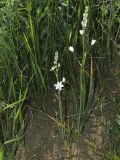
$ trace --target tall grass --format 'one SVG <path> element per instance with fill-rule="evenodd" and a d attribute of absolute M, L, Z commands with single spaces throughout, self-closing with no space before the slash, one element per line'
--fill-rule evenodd
<path fill-rule="evenodd" d="M 63 140 L 69 142 L 71 135 L 78 141 L 80 140 L 82 132 L 84 129 L 89 118 L 89 116 L 94 107 L 96 99 L 96 90 L 97 82 L 106 69 L 111 70 L 113 59 L 118 52 L 119 47 L 118 43 L 119 39 L 119 19 L 118 15 L 120 6 L 118 0 L 114 1 L 94 1 L 84 0 L 80 1 L 66 0 L 35 1 L 29 0 L 24 1 L 20 0 L 4 1 L 1 0 L 0 5 L 0 84 L 1 82 L 0 91 L 0 100 L 1 104 L 0 109 L 0 129 L 1 127 L 0 136 L 2 137 L 0 154 L 5 153 L 6 156 L 10 152 L 14 155 L 19 143 L 23 137 L 25 129 L 25 120 L 26 106 L 30 105 L 33 107 L 39 106 L 39 109 L 45 112 L 49 112 L 49 116 L 60 124 L 64 133 Z M 51 114 L 50 109 L 46 102 L 46 97 L 52 103 L 49 95 L 51 95 L 51 89 L 54 90 L 54 85 L 56 82 L 56 78 L 50 71 L 54 58 L 54 54 L 57 50 L 59 54 L 60 70 L 59 79 L 64 76 L 66 79 L 64 90 L 59 95 L 59 106 L 58 108 L 59 116 L 57 120 L 53 117 L 54 113 Z M 84 35 L 80 35 L 80 30 L 82 30 L 82 26 L 83 14 L 87 6 L 89 8 L 87 20 L 87 26 Z M 74 51 L 72 54 L 69 50 L 70 45 L 74 47 Z M 92 39 L 96 40 L 95 44 L 91 46 Z M 62 105 L 62 109 L 61 111 L 60 105 Z M 8 151 L 8 145 L 10 146 Z"/>
<path fill-rule="evenodd" d="M 1 135 L 3 140 L 2 140 L 8 155 L 7 156 L 12 152 L 13 156 L 15 151 L 19 140 L 22 135 L 23 137 L 25 124 L 24 123 L 24 111 L 23 106 L 24 102 L 26 99 L 28 91 L 29 82 L 28 80 L 26 84 L 26 77 L 24 77 L 25 68 L 24 67 L 22 71 L 19 67 L 14 44 L 12 34 L 9 30 L 9 32 L 3 30 L 2 32 L 1 39 L 0 50 L 1 48 L 1 63 L 0 61 L 1 71 L 1 97 L 0 101 L 1 101 L 0 107 L 1 121 L 1 131 L 0 135 Z M 10 146 L 6 145 L 10 143 Z"/>

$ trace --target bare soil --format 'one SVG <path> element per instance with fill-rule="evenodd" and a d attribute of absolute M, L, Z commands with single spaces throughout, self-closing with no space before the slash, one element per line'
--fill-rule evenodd
<path fill-rule="evenodd" d="M 62 147 L 62 144 L 56 124 L 49 118 L 40 112 L 36 110 L 37 111 L 30 111 L 29 125 L 28 126 L 25 139 L 25 149 L 20 147 L 17 152 L 17 160 L 107 160 L 105 159 L 105 155 L 109 150 L 109 141 L 107 132 L 107 128 L 108 128 L 111 121 L 114 116 L 114 107 L 111 103 L 111 95 L 116 94 L 120 91 L 120 85 L 118 88 L 118 86 L 113 79 L 109 79 L 109 75 L 104 82 L 104 86 L 106 86 L 103 91 L 105 95 L 106 96 L 102 95 L 102 98 L 98 99 L 98 101 L 97 105 L 95 109 L 91 115 L 89 120 L 81 137 L 80 144 L 80 145 L 74 143 L 73 142 L 66 152 Z"/>
<path fill-rule="evenodd" d="M 41 113 L 37 112 L 32 112 L 31 115 L 31 120 L 28 127 L 26 137 L 26 160 L 102 160 L 104 159 L 104 155 L 107 149 L 108 141 L 106 140 L 108 140 L 106 132 L 107 127 L 109 124 L 112 117 L 112 113 L 113 113 L 112 109 L 107 110 L 107 115 L 103 114 L 103 111 L 100 110 L 100 108 L 97 108 L 91 115 L 88 123 L 85 129 L 85 131 L 81 137 L 80 143 L 79 147 L 77 143 L 72 143 L 69 149 L 65 152 L 62 147 L 61 142 L 57 128 L 56 124 L 51 120 L 47 117 Z"/>

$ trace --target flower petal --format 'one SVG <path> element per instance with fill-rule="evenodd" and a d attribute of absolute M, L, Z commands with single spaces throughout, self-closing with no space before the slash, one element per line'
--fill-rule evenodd
<path fill-rule="evenodd" d="M 55 70 L 56 67 L 54 66 L 52 66 L 50 70 L 51 71 Z"/>
<path fill-rule="evenodd" d="M 80 30 L 79 32 L 81 36 L 82 35 L 84 34 L 84 30 Z"/>
<path fill-rule="evenodd" d="M 62 82 L 65 82 L 65 77 L 63 77 L 62 80 Z"/>
<path fill-rule="evenodd" d="M 69 50 L 70 52 L 74 52 L 74 48 L 71 46 L 70 45 Z"/>
<path fill-rule="evenodd" d="M 92 38 L 91 45 L 93 45 L 97 42 L 95 41 L 97 40 L 93 39 Z"/>

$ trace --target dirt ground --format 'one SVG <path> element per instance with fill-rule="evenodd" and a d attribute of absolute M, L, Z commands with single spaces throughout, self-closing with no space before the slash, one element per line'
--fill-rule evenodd
<path fill-rule="evenodd" d="M 31 111 L 30 114 L 30 119 L 26 134 L 25 141 L 25 149 L 18 149 L 17 156 L 17 160 L 105 160 L 105 155 L 109 150 L 109 144 L 107 132 L 107 126 L 108 128 L 111 120 L 114 116 L 114 108 L 111 104 L 111 100 L 110 102 L 112 92 L 116 92 L 114 85 L 116 85 L 117 84 L 111 85 L 114 81 L 110 79 L 109 80 L 107 76 L 106 86 L 112 86 L 110 87 L 106 87 L 104 92 L 107 96 L 106 100 L 103 95 L 101 99 L 98 99 L 98 104 L 93 112 L 90 117 L 89 121 L 86 126 L 83 134 L 81 137 L 80 143 L 79 147 L 76 143 L 72 143 L 68 151 L 64 152 L 64 151 L 61 146 L 61 141 L 59 137 L 59 133 L 58 131 L 55 123 L 39 111 Z"/>
<path fill-rule="evenodd" d="M 106 124 L 106 120 L 102 114 L 98 115 L 96 112 L 92 114 L 90 120 L 82 137 L 81 138 L 80 144 L 79 148 L 74 142 L 71 146 L 67 153 L 65 154 L 61 147 L 61 145 L 57 130 L 53 124 L 51 120 L 45 117 L 41 113 L 35 112 L 33 114 L 33 119 L 31 122 L 27 131 L 26 140 L 26 160 L 79 160 L 103 160 L 104 152 L 103 152 L 105 148 L 107 143 L 106 141 L 105 128 Z"/>

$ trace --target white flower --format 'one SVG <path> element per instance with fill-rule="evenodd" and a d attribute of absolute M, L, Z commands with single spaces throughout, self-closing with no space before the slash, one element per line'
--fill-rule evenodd
<path fill-rule="evenodd" d="M 65 82 L 65 77 L 63 77 L 62 80 L 62 82 Z"/>
<path fill-rule="evenodd" d="M 85 10 L 88 12 L 89 7 L 87 6 L 86 5 Z"/>
<path fill-rule="evenodd" d="M 85 8 L 85 12 L 83 14 L 83 19 L 81 23 L 82 27 L 82 30 L 79 31 L 80 35 L 83 35 L 85 32 L 85 28 L 87 27 L 88 17 L 88 13 L 89 7 L 87 5 Z"/>
<path fill-rule="evenodd" d="M 92 45 L 94 45 L 96 42 L 96 40 L 92 39 L 91 44 Z"/>
<path fill-rule="evenodd" d="M 79 32 L 81 36 L 82 35 L 84 34 L 84 30 L 80 30 Z"/>
<path fill-rule="evenodd" d="M 57 65 L 58 61 L 58 51 L 55 52 L 54 61 L 54 65 Z"/>
<path fill-rule="evenodd" d="M 70 45 L 69 50 L 70 52 L 74 52 L 74 48 L 71 46 Z"/>
<path fill-rule="evenodd" d="M 58 69 L 60 67 L 60 63 L 58 63 Z"/>
<path fill-rule="evenodd" d="M 61 7 L 59 7 L 57 8 L 61 11 L 62 10 Z"/>
<path fill-rule="evenodd" d="M 57 62 L 58 60 L 58 51 L 56 51 L 55 54 L 54 58 Z"/>
<path fill-rule="evenodd" d="M 83 27 L 84 29 L 87 25 L 87 19 L 85 19 L 85 20 L 81 22 L 81 24 Z"/>
<path fill-rule="evenodd" d="M 61 88 L 65 86 L 62 84 L 62 81 L 59 82 L 56 83 L 58 84 L 54 84 L 56 90 L 60 90 L 59 91 L 63 89 Z"/>
<path fill-rule="evenodd" d="M 51 71 L 55 70 L 56 67 L 54 66 L 52 66 L 50 70 Z"/>

